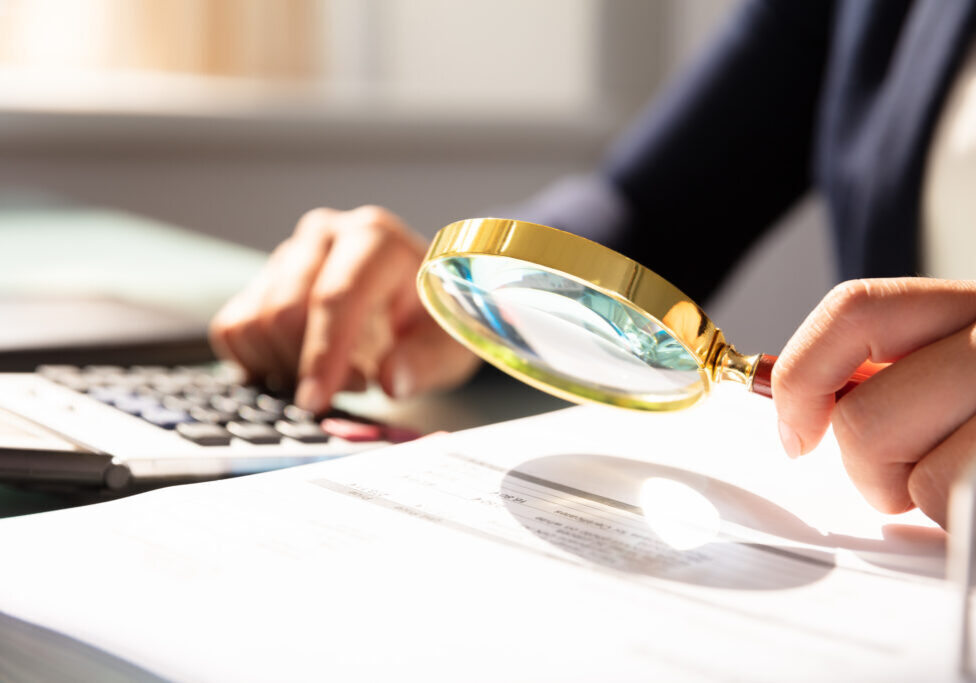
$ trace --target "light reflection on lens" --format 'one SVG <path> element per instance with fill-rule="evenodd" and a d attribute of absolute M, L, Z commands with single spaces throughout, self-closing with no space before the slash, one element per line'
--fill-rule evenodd
<path fill-rule="evenodd" d="M 649 401 L 692 403 L 704 393 L 706 386 L 699 362 L 654 319 L 605 294 L 568 277 L 517 260 L 495 256 L 443 258 L 430 264 L 426 275 L 434 285 L 428 290 L 439 312 L 447 318 L 453 330 L 496 363 L 592 398 L 597 393 L 601 401 L 625 405 L 612 399 L 612 395 L 645 397 Z"/>

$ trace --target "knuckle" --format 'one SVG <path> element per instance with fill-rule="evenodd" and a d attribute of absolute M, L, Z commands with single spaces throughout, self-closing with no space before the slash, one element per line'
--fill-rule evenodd
<path fill-rule="evenodd" d="M 209 329 L 211 335 L 223 340 L 227 340 L 238 334 L 244 319 L 240 316 L 235 314 L 235 311 L 229 308 L 225 308 L 211 321 Z"/>
<path fill-rule="evenodd" d="M 381 251 L 389 249 L 390 246 L 396 244 L 398 240 L 394 239 L 398 234 L 397 230 L 387 224 L 374 222 L 366 222 L 359 226 L 359 232 L 357 236 L 360 238 L 360 245 L 362 249 L 369 251 Z"/>
<path fill-rule="evenodd" d="M 307 211 L 299 220 L 293 233 L 300 238 L 314 237 L 318 237 L 324 234 L 333 221 L 336 213 L 335 210 L 325 207 L 318 207 Z"/>
<path fill-rule="evenodd" d="M 258 316 L 253 307 L 243 300 L 236 300 L 221 313 L 214 325 L 219 328 L 220 333 L 225 339 L 236 340 L 253 336 L 254 329 L 258 324 Z"/>
<path fill-rule="evenodd" d="M 217 334 L 222 333 L 226 326 L 227 312 L 227 306 L 225 303 L 210 320 L 208 324 L 208 332 L 211 334 Z"/>
<path fill-rule="evenodd" d="M 294 244 L 294 235 L 287 237 L 278 243 L 272 250 L 269 256 L 272 259 L 286 251 Z"/>
<path fill-rule="evenodd" d="M 230 333 L 229 326 L 219 317 L 212 320 L 208 327 L 208 337 L 213 345 L 222 346 L 226 346 L 229 339 Z"/>
<path fill-rule="evenodd" d="M 870 304 L 876 296 L 878 288 L 869 280 L 850 280 L 834 286 L 802 324 L 788 342 L 773 368 L 771 378 L 774 396 L 789 393 L 804 391 L 817 376 L 816 368 L 811 366 L 809 359 L 823 353 L 827 340 L 839 338 L 846 332 L 863 327 L 864 316 L 869 314 Z"/>
<path fill-rule="evenodd" d="M 873 297 L 873 289 L 869 280 L 860 279 L 843 282 L 833 287 L 824 299 L 821 305 L 822 310 L 832 319 L 846 319 L 862 310 Z"/>
<path fill-rule="evenodd" d="M 771 373 L 771 382 L 774 396 L 779 396 L 793 393 L 796 379 L 796 365 L 791 354 L 785 353 L 774 363 Z"/>
<path fill-rule="evenodd" d="M 796 412 L 800 406 L 804 406 L 814 394 L 818 393 L 812 385 L 816 379 L 810 370 L 810 365 L 803 350 L 788 345 L 773 366 L 770 379 L 773 396 L 778 410 L 792 412 Z"/>
<path fill-rule="evenodd" d="M 907 485 L 910 498 L 924 510 L 929 502 L 933 500 L 947 497 L 947 492 L 942 490 L 945 483 L 936 475 L 928 464 L 928 460 L 923 457 L 912 469 L 908 477 Z"/>
<path fill-rule="evenodd" d="M 367 223 L 391 227 L 399 223 L 398 219 L 389 210 L 377 205 L 368 204 L 356 208 L 352 211 L 360 219 Z"/>
<path fill-rule="evenodd" d="M 277 262 L 282 260 L 286 255 L 295 245 L 295 237 L 291 236 L 279 243 L 272 251 L 264 267 L 266 269 Z"/>

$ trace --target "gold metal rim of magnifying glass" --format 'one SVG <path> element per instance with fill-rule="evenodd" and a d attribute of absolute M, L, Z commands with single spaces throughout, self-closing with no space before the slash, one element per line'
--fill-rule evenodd
<path fill-rule="evenodd" d="M 665 330 L 685 347 L 701 366 L 707 381 L 701 396 L 687 404 L 695 403 L 709 392 L 712 383 L 727 379 L 750 386 L 755 373 L 758 356 L 743 356 L 727 343 L 721 330 L 715 326 L 696 303 L 668 281 L 630 258 L 588 239 L 544 225 L 510 219 L 476 218 L 453 222 L 437 232 L 418 274 L 418 289 L 427 309 L 449 333 L 477 354 L 483 355 L 471 341 L 455 333 L 452 326 L 432 302 L 425 276 L 428 265 L 444 257 L 501 256 L 531 263 L 577 280 L 624 304 L 648 314 L 661 323 Z M 500 369 L 539 389 L 577 403 L 583 397 L 552 387 L 529 376 L 514 372 L 512 368 L 499 365 Z"/>

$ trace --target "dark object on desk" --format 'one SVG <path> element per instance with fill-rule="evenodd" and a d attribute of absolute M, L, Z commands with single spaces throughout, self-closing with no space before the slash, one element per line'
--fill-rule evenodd
<path fill-rule="evenodd" d="M 0 372 L 28 372 L 42 363 L 60 363 L 77 365 L 114 363 L 126 365 L 144 363 L 191 364 L 208 362 L 213 359 L 206 337 L 206 320 L 189 314 L 108 298 L 52 296 L 8 296 L 0 298 Z"/>

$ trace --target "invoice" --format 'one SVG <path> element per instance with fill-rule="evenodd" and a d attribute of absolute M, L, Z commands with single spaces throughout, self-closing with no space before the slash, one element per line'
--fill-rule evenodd
<path fill-rule="evenodd" d="M 950 610 L 943 579 L 944 534 L 917 513 L 889 519 L 870 510 L 845 479 L 833 442 L 799 461 L 789 461 L 778 448 L 771 402 L 719 391 L 713 401 L 683 413 L 643 415 L 603 408 L 580 408 L 420 441 L 333 462 L 241 479 L 170 489 L 108 504 L 0 522 L 0 611 L 76 637 L 168 678 L 183 680 L 545 680 L 863 680 L 908 681 L 947 678 L 951 669 Z"/>

